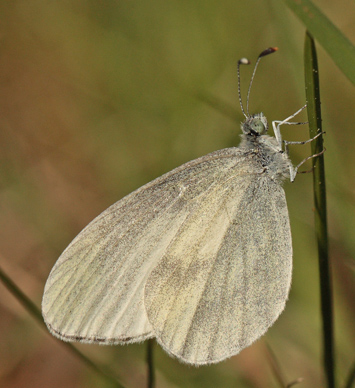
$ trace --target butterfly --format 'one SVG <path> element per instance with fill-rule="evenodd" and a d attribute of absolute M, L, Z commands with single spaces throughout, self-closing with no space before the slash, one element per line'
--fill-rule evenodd
<path fill-rule="evenodd" d="M 290 289 L 292 273 L 292 245 L 289 218 L 282 182 L 288 177 L 293 182 L 299 165 L 294 168 L 288 156 L 287 146 L 298 142 L 283 142 L 279 127 L 284 124 L 298 124 L 290 121 L 301 109 L 283 121 L 274 121 L 272 125 L 276 137 L 269 136 L 267 119 L 262 113 L 251 115 L 244 111 L 240 90 L 239 65 L 250 63 L 245 57 L 238 61 L 238 88 L 240 101 L 245 120 L 241 125 L 242 140 L 239 146 L 216 151 L 185 164 L 152 181 L 115 203 L 96 218 L 75 238 L 58 259 L 49 276 L 45 287 L 42 305 L 43 316 L 50 333 L 65 341 L 78 341 L 87 343 L 120 344 L 139 342 L 154 337 L 167 353 L 188 364 L 197 365 L 216 363 L 236 354 L 263 335 L 283 311 Z M 247 103 L 256 68 L 261 58 L 277 49 L 270 48 L 260 53 L 249 86 Z"/>

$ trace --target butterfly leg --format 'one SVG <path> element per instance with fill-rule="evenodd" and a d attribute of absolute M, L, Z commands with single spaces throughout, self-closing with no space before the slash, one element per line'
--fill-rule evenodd
<path fill-rule="evenodd" d="M 280 128 L 280 126 L 285 124 L 292 125 L 302 125 L 308 123 L 306 122 L 291 122 L 289 121 L 297 115 L 308 106 L 306 105 L 302 107 L 292 115 L 281 121 L 277 121 L 277 120 L 272 122 L 272 125 L 275 136 L 279 144 L 280 150 L 284 149 L 283 148 L 283 143 Z"/>
<path fill-rule="evenodd" d="M 309 156 L 301 161 L 296 167 L 290 166 L 290 178 L 291 182 L 293 182 L 300 166 L 310 159 L 319 156 L 325 152 L 325 147 L 322 151 L 316 154 Z M 285 150 L 288 154 L 288 146 L 291 145 L 301 145 L 312 142 L 320 136 L 326 132 L 321 132 L 312 138 L 305 141 L 283 141 L 285 145 Z"/>

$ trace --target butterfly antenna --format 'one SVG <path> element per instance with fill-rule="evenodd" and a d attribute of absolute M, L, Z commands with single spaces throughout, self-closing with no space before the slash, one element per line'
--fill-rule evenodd
<path fill-rule="evenodd" d="M 247 97 L 247 114 L 249 117 L 249 100 L 251 88 L 256 72 L 258 65 L 262 57 L 263 57 L 272 53 L 273 53 L 279 49 L 276 47 L 271 47 L 261 52 L 257 59 L 252 76 L 250 82 Z"/>
<path fill-rule="evenodd" d="M 250 63 L 250 61 L 246 58 L 242 58 L 238 60 L 237 70 L 238 82 L 238 93 L 240 105 L 243 114 L 247 119 L 247 116 L 244 110 L 243 103 L 242 104 L 241 90 L 240 71 L 240 66 L 241 64 L 245 65 L 249 65 Z"/>

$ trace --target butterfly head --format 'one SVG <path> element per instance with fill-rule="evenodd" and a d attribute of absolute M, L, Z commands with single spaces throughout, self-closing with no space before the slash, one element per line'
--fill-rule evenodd
<path fill-rule="evenodd" d="M 268 123 L 266 118 L 263 113 L 259 113 L 259 114 L 252 115 L 246 118 L 246 120 L 241 124 L 241 128 L 243 132 L 245 135 L 258 136 L 262 135 L 267 133 L 268 127 Z"/>

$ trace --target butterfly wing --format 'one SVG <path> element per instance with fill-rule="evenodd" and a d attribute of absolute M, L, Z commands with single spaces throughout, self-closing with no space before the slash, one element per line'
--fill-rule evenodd
<path fill-rule="evenodd" d="M 291 237 L 287 207 L 284 192 L 281 186 L 270 179 L 259 174 L 245 176 L 239 172 L 243 170 L 239 167 L 223 184 L 210 187 L 200 199 L 200 207 L 194 209 L 184 220 L 176 236 L 167 249 L 162 259 L 150 274 L 145 287 L 145 304 L 148 316 L 158 341 L 167 352 L 185 362 L 197 365 L 218 362 L 237 353 L 261 336 L 272 325 L 284 308 L 290 288 L 292 267 L 292 252 Z"/>
<path fill-rule="evenodd" d="M 111 206 L 94 220 L 76 237 L 59 258 L 52 270 L 46 284 L 42 304 L 43 317 L 49 329 L 55 336 L 68 341 L 97 342 L 110 344 L 128 342 L 137 342 L 155 335 L 147 316 L 143 301 L 145 283 L 151 271 L 166 254 L 169 246 L 179 233 L 180 229 L 191 212 L 199 206 L 199 200 L 210 187 L 215 185 L 238 163 L 240 151 L 235 148 L 230 148 L 212 153 L 188 163 L 147 184 Z"/>

